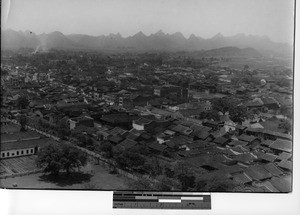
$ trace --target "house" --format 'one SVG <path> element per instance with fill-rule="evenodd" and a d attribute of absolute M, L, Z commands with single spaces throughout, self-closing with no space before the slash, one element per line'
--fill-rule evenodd
<path fill-rule="evenodd" d="M 101 127 L 103 128 L 99 128 L 99 129 L 96 133 L 98 141 L 99 140 L 107 140 L 109 136 L 111 136 L 110 132 L 109 134 L 109 129 L 105 127 Z"/>
<path fill-rule="evenodd" d="M 119 106 L 120 106 L 124 108 L 132 108 L 136 106 L 146 106 L 149 100 L 150 101 L 152 98 L 149 96 L 142 95 L 136 94 L 137 95 L 126 94 L 128 95 L 123 95 L 119 96 Z"/>
<path fill-rule="evenodd" d="M 268 147 L 275 141 L 269 140 L 263 140 L 261 143 L 262 146 L 264 146 Z"/>
<path fill-rule="evenodd" d="M 124 140 L 124 139 L 121 135 L 117 134 L 116 135 L 112 135 L 108 137 L 108 141 L 113 144 L 116 145 L 120 143 L 120 142 Z"/>
<path fill-rule="evenodd" d="M 156 139 L 159 144 L 162 144 L 170 140 L 171 138 L 171 136 L 169 135 L 164 134 L 166 133 L 163 133 L 159 134 L 156 138 Z"/>
<path fill-rule="evenodd" d="M 257 109 L 262 110 L 262 109 L 264 105 L 263 101 L 259 98 L 256 98 L 251 101 L 245 103 L 244 106 L 245 106 L 249 109 Z"/>
<path fill-rule="evenodd" d="M 283 152 L 282 153 L 281 152 L 277 158 L 279 160 L 288 160 L 292 158 L 292 154 L 291 153 Z"/>
<path fill-rule="evenodd" d="M 177 125 L 170 130 L 172 130 L 180 134 L 188 136 L 189 135 L 194 131 L 190 128 L 186 126 L 180 125 L 181 124 Z"/>
<path fill-rule="evenodd" d="M 213 142 L 221 146 L 223 146 L 227 144 L 229 141 L 230 143 L 230 139 L 223 137 L 217 137 L 217 138 L 213 140 Z"/>
<path fill-rule="evenodd" d="M 291 135 L 279 132 L 267 130 L 268 129 L 254 128 L 247 128 L 246 130 L 246 134 L 250 135 L 254 135 L 255 136 L 261 138 L 265 140 L 272 140 L 281 139 L 288 140 L 292 140 L 292 136 Z"/>
<path fill-rule="evenodd" d="M 276 140 L 271 144 L 268 146 L 272 149 L 277 153 L 288 152 L 286 153 L 291 153 L 292 151 L 292 142 L 288 140 L 284 140 L 278 139 Z"/>
<path fill-rule="evenodd" d="M 36 154 L 41 148 L 55 142 L 55 141 L 50 138 L 44 138 L 32 139 L 28 138 L 26 139 L 19 140 L 8 142 L 2 142 L 1 140 L 1 152 L 0 157 L 1 159 L 8 158 L 32 155 Z"/>
<path fill-rule="evenodd" d="M 74 130 L 77 126 L 82 125 L 89 127 L 94 127 L 94 119 L 88 116 L 82 116 L 78 117 L 69 119 L 70 130 Z"/>
<path fill-rule="evenodd" d="M 256 136 L 251 136 L 244 134 L 243 134 L 239 136 L 238 139 L 238 140 L 246 142 L 249 144 L 252 144 L 256 142 L 259 142 L 258 138 L 254 137 Z"/>
<path fill-rule="evenodd" d="M 292 190 L 292 182 L 291 175 L 284 175 L 286 176 L 277 177 L 273 177 L 270 181 L 275 188 L 281 192 L 286 192 L 284 193 L 291 192 Z"/>
<path fill-rule="evenodd" d="M 268 107 L 266 108 L 276 110 L 281 107 L 280 106 L 280 105 L 278 101 L 277 101 L 272 97 L 264 97 L 266 98 L 261 98 L 261 99 L 263 102 L 265 107 Z"/>
<path fill-rule="evenodd" d="M 107 125 L 115 127 L 130 127 L 134 118 L 135 117 L 130 116 L 126 113 L 116 113 L 112 114 L 107 114 L 102 116 L 100 121 Z"/>
<path fill-rule="evenodd" d="M 188 147 L 188 143 L 192 142 L 186 137 L 181 135 L 182 136 L 175 136 L 170 139 L 171 140 L 165 143 L 168 147 L 175 149 L 187 149 Z"/>
<path fill-rule="evenodd" d="M 243 146 L 244 147 L 248 145 L 249 143 L 245 141 L 237 140 L 232 140 L 232 141 L 228 143 L 228 145 L 233 146 Z"/>
<path fill-rule="evenodd" d="M 137 142 L 133 140 L 127 139 L 126 139 L 119 144 L 117 146 L 122 148 L 123 150 L 127 150 L 135 146 L 136 144 L 137 146 Z"/>
<path fill-rule="evenodd" d="M 241 166 L 247 167 L 251 164 L 253 164 L 253 163 L 257 158 L 256 156 L 251 153 L 245 153 L 243 154 L 242 154 L 231 156 L 233 160 L 237 161 Z"/>
<path fill-rule="evenodd" d="M 273 154 L 268 153 L 256 152 L 253 154 L 256 155 L 258 160 L 260 160 L 262 162 L 266 163 L 270 162 L 274 162 L 277 158 L 277 156 Z"/>
<path fill-rule="evenodd" d="M 244 184 L 242 185 L 246 184 L 250 185 L 251 184 L 253 180 L 248 175 L 244 173 L 237 173 L 239 174 L 235 174 L 233 177 L 233 180 L 240 184 Z"/>
<path fill-rule="evenodd" d="M 255 166 L 250 166 L 250 167 L 245 169 L 245 173 L 251 178 L 255 181 L 262 181 L 272 178 L 272 174 L 267 171 L 262 165 L 253 165 Z"/>
<path fill-rule="evenodd" d="M 292 162 L 288 160 L 283 160 L 278 163 L 278 167 L 279 167 L 285 170 L 292 171 Z"/>
<path fill-rule="evenodd" d="M 269 163 L 262 166 L 270 173 L 274 176 L 279 176 L 284 174 L 279 168 L 274 165 L 274 163 Z"/>
<path fill-rule="evenodd" d="M 136 129 L 137 130 L 146 130 L 152 127 L 154 127 L 153 122 L 153 121 L 142 117 L 137 120 L 133 120 L 132 123 L 132 127 Z"/>
<path fill-rule="evenodd" d="M 248 128 L 245 126 L 243 126 L 239 124 L 236 124 L 235 129 L 236 130 L 238 135 L 242 135 L 240 134 L 244 133 L 244 131 Z"/>
<path fill-rule="evenodd" d="M 217 130 L 222 127 L 223 127 L 224 123 L 222 122 L 220 122 L 208 120 L 209 121 L 206 121 L 202 123 L 204 126 L 212 128 L 213 130 Z"/>
<path fill-rule="evenodd" d="M 168 148 L 168 146 L 154 142 L 153 142 L 147 146 L 149 147 L 151 151 L 156 152 L 162 153 L 163 152 Z"/>

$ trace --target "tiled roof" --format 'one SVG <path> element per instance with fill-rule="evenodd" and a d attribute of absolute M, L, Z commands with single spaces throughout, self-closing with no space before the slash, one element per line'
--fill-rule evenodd
<path fill-rule="evenodd" d="M 238 139 L 242 141 L 249 142 L 251 142 L 255 140 L 256 139 L 258 139 L 256 137 L 247 135 L 245 134 L 243 134 L 239 136 Z"/>
<path fill-rule="evenodd" d="M 235 175 L 234 174 L 233 178 L 236 182 L 244 184 L 252 182 L 252 180 L 249 176 L 244 173 L 240 173 Z"/>
<path fill-rule="evenodd" d="M 159 144 L 155 142 L 154 142 L 150 144 L 149 145 L 148 147 L 157 151 L 161 151 L 160 152 L 164 151 L 167 147 L 166 145 Z"/>
<path fill-rule="evenodd" d="M 21 132 L 9 134 L 1 134 L 1 143 L 7 141 L 14 141 L 33 138 L 40 138 L 41 136 L 41 135 L 34 131 L 28 131 L 24 132 Z"/>
<path fill-rule="evenodd" d="M 245 173 L 250 177 L 255 180 L 259 181 L 270 178 L 273 176 L 261 165 L 256 165 L 254 166 L 250 166 L 250 167 L 245 169 Z"/>
<path fill-rule="evenodd" d="M 278 163 L 278 166 L 284 169 L 286 169 L 292 171 L 292 162 L 287 160 L 282 160 L 282 161 Z"/>
<path fill-rule="evenodd" d="M 292 156 L 292 154 L 291 153 L 283 152 L 279 154 L 278 159 L 283 160 L 287 160 L 291 158 Z"/>
<path fill-rule="evenodd" d="M 137 120 L 134 120 L 134 123 L 140 125 L 142 125 L 149 124 L 153 121 L 142 117 Z"/>
<path fill-rule="evenodd" d="M 53 139 L 49 138 L 42 138 L 40 139 L 31 140 L 21 141 L 11 142 L 1 143 L 1 152 L 11 150 L 20 149 L 33 148 L 37 146 L 38 147 L 42 147 L 55 142 Z"/>
<path fill-rule="evenodd" d="M 237 140 L 233 140 L 229 143 L 228 144 L 228 145 L 235 146 L 244 146 L 248 145 L 248 142 Z"/>
<path fill-rule="evenodd" d="M 127 149 L 131 148 L 137 144 L 137 142 L 133 140 L 126 139 L 119 144 L 117 145 L 125 149 Z"/>
<path fill-rule="evenodd" d="M 292 185 L 291 176 L 289 175 L 285 176 L 283 176 L 279 178 L 277 177 L 273 177 L 270 181 L 275 188 L 281 192 L 291 192 L 292 190 Z"/>
<path fill-rule="evenodd" d="M 292 142 L 287 140 L 282 140 L 278 139 L 276 140 L 269 146 L 270 148 L 282 151 L 289 152 L 289 153 L 292 152 Z"/>
<path fill-rule="evenodd" d="M 277 158 L 277 156 L 273 154 L 268 153 L 256 152 L 255 154 L 258 158 L 259 159 L 265 160 L 270 162 L 274 162 Z"/>
<path fill-rule="evenodd" d="M 219 137 L 213 140 L 215 141 L 212 142 L 219 144 L 224 144 L 229 140 L 227 138 L 223 137 Z"/>
<path fill-rule="evenodd" d="M 178 132 L 182 134 L 188 135 L 192 133 L 194 131 L 188 127 L 182 125 L 178 125 L 171 129 L 172 130 Z"/>
<path fill-rule="evenodd" d="M 267 163 L 269 164 L 265 164 L 263 167 L 274 176 L 279 176 L 283 174 L 283 173 L 280 169 L 276 167 L 274 163 Z"/>

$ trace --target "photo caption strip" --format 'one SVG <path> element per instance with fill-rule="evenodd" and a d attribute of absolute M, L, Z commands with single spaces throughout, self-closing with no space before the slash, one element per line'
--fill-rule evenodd
<path fill-rule="evenodd" d="M 150 192 L 128 191 L 114 191 L 113 196 L 113 208 L 116 209 L 177 209 L 183 209 L 206 210 L 211 210 L 211 193 L 187 192 Z"/>

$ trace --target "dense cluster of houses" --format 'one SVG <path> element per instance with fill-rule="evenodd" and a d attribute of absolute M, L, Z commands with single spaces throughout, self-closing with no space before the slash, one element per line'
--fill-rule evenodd
<path fill-rule="evenodd" d="M 245 186 L 251 185 L 263 191 L 276 192 L 287 192 L 291 190 L 292 154 L 292 135 L 266 129 L 258 122 L 278 115 L 280 106 L 291 107 L 291 88 L 269 90 L 273 80 L 262 80 L 259 86 L 247 84 L 242 84 L 237 88 L 230 84 L 233 76 L 233 70 L 226 68 L 214 73 L 218 80 L 218 85 L 204 80 L 202 72 L 191 68 L 187 69 L 167 66 L 156 68 L 150 73 L 149 65 L 143 65 L 146 69 L 145 73 L 121 72 L 113 67 L 108 67 L 105 76 L 98 78 L 99 82 L 92 82 L 94 78 L 73 77 L 65 74 L 61 74 L 55 70 L 39 74 L 36 69 L 29 66 L 14 68 L 6 68 L 11 72 L 0 79 L 7 88 L 2 96 L 3 106 L 1 110 L 5 116 L 12 119 L 21 114 L 25 114 L 30 125 L 45 125 L 50 132 L 63 123 L 70 132 L 80 132 L 93 138 L 100 143 L 105 140 L 121 150 L 128 150 L 138 145 L 146 146 L 153 153 L 160 158 L 172 162 L 178 160 L 185 160 L 202 176 L 220 175 L 231 179 Z M 5 118 L 1 127 L 1 159 L 34 154 L 50 140 L 32 132 L 9 131 L 11 124 L 4 124 Z M 222 114 L 219 121 L 199 120 L 199 114 L 212 110 L 212 99 L 234 95 L 250 111 L 258 111 L 257 123 L 246 121 L 241 124 L 234 123 L 228 114 Z M 189 78 L 196 81 L 192 81 L 187 85 L 177 85 L 170 82 L 175 78 Z M 27 108 L 20 110 L 17 103 L 20 97 L 26 97 L 29 103 Z M 65 84 L 66 79 L 71 79 L 71 83 Z"/>

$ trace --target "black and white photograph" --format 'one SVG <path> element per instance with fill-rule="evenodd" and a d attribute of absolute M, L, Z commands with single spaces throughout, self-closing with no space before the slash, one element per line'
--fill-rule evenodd
<path fill-rule="evenodd" d="M 221 192 L 228 193 L 293 193 L 294 69 L 295 0 L 287 0 L 2 0 L 1 7 L 1 139 L 0 162 L 0 187 L 5 189 L 105 191 Z"/>

